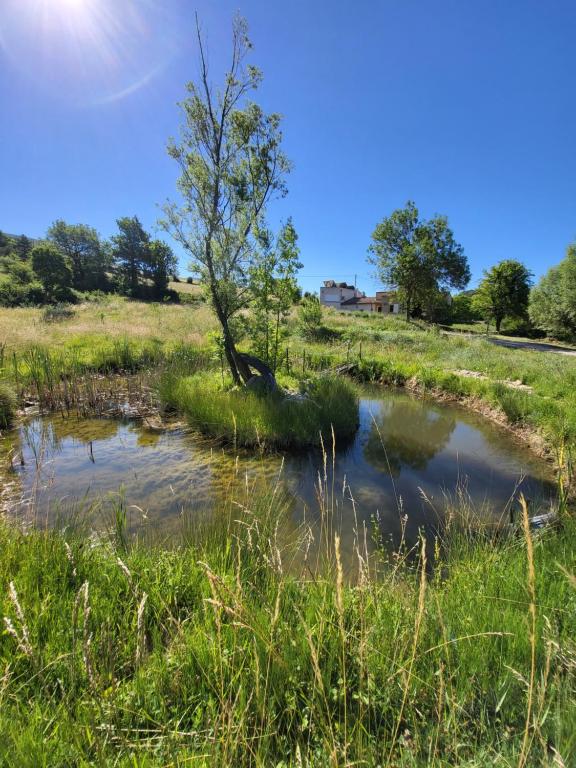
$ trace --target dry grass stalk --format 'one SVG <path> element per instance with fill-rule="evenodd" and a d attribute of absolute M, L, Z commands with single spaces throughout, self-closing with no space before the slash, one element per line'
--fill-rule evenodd
<path fill-rule="evenodd" d="M 20 633 L 15 627 L 13 623 L 9 617 L 4 617 L 4 622 L 8 633 L 14 638 L 21 653 L 30 658 L 33 658 L 33 649 L 30 640 L 29 634 L 24 615 L 13 581 L 9 583 L 9 596 L 15 610 L 20 626 Z"/>
<path fill-rule="evenodd" d="M 531 651 L 530 674 L 528 686 L 526 718 L 522 745 L 517 768 L 523 768 L 527 763 L 531 745 L 531 726 L 536 670 L 536 584 L 534 560 L 533 545 L 528 508 L 525 498 L 521 494 L 520 499 L 522 514 L 522 525 L 526 543 L 527 563 L 527 586 L 530 599 L 529 610 L 529 622 Z"/>
<path fill-rule="evenodd" d="M 138 607 L 137 616 L 137 639 L 135 663 L 137 667 L 141 664 L 145 649 L 144 614 L 145 608 L 148 597 L 147 593 L 144 592 Z"/>

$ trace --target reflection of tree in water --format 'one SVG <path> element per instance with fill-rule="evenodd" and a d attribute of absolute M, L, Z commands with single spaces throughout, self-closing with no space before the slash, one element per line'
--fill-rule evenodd
<path fill-rule="evenodd" d="M 378 470 L 398 476 L 403 466 L 418 470 L 424 470 L 431 459 L 438 453 L 445 448 L 456 425 L 456 420 L 445 413 L 434 410 L 417 400 L 393 400 L 385 406 L 380 414 L 374 416 L 375 421 L 372 425 L 364 451 L 365 460 Z"/>
<path fill-rule="evenodd" d="M 119 427 L 119 422 L 109 419 L 101 419 L 79 420 L 72 418 L 62 418 L 55 417 L 47 419 L 39 418 L 24 424 L 21 429 L 21 439 L 22 447 L 28 449 L 38 462 L 41 456 L 45 458 L 47 452 L 53 453 L 60 450 L 64 441 L 72 439 L 86 445 L 102 440 L 108 440 L 116 435 Z"/>

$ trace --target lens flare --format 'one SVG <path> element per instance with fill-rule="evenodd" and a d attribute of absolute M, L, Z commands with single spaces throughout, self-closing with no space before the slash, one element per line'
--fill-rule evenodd
<path fill-rule="evenodd" d="M 174 9 L 166 8 L 167 4 L 158 0 L 1 0 L 0 21 L 0 59 L 6 56 L 10 64 L 55 98 L 86 105 L 101 105 L 117 101 L 149 86 L 181 49 L 180 31 L 183 26 Z"/>

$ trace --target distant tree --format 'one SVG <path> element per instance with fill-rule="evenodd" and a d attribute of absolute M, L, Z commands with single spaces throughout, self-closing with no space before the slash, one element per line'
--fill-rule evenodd
<path fill-rule="evenodd" d="M 413 202 L 409 201 L 403 209 L 396 210 L 388 217 L 383 219 L 373 232 L 368 261 L 376 266 L 379 277 L 384 283 L 397 289 L 401 302 L 405 305 L 406 319 L 410 318 L 413 309 L 418 305 L 423 306 L 441 290 L 453 288 L 463 289 L 470 280 L 470 271 L 462 247 L 455 240 L 446 217 L 437 216 L 428 221 L 420 220 L 418 210 Z"/>
<path fill-rule="evenodd" d="M 513 260 L 504 260 L 486 271 L 473 299 L 473 306 L 487 322 L 494 321 L 497 333 L 500 332 L 502 321 L 506 318 L 526 319 L 527 316 L 531 282 L 531 272 L 520 262 Z"/>
<path fill-rule="evenodd" d="M 288 313 L 299 293 L 295 275 L 302 266 L 299 260 L 298 236 L 290 217 L 286 224 L 282 227 L 275 246 L 271 233 L 267 231 L 260 233 L 261 253 L 249 268 L 249 282 L 252 312 L 251 322 L 252 328 L 252 340 L 255 351 L 260 356 L 276 370 L 279 354 L 279 350 Z"/>
<path fill-rule="evenodd" d="M 51 301 L 57 301 L 69 298 L 69 292 L 72 282 L 72 274 L 64 256 L 54 244 L 42 244 L 34 247 L 31 252 L 31 261 L 34 272 L 45 290 L 47 299 Z"/>
<path fill-rule="evenodd" d="M 34 281 L 35 277 L 32 266 L 29 261 L 24 262 L 13 256 L 2 259 L 2 266 L 12 282 L 19 285 L 25 285 Z"/>
<path fill-rule="evenodd" d="M 473 301 L 474 291 L 466 291 L 453 296 L 450 308 L 450 320 L 454 323 L 472 323 L 482 319 L 482 315 L 473 305 Z"/>
<path fill-rule="evenodd" d="M 576 340 L 576 242 L 568 247 L 565 258 L 555 267 L 551 268 L 531 291 L 529 303 L 529 316 L 535 326 L 556 338 L 566 340 Z"/>
<path fill-rule="evenodd" d="M 0 257 L 7 256 L 13 249 L 13 244 L 11 239 L 7 235 L 0 231 Z"/>
<path fill-rule="evenodd" d="M 13 246 L 13 251 L 17 256 L 20 260 L 25 261 L 30 257 L 33 246 L 32 242 L 29 238 L 24 235 L 20 235 L 19 237 L 15 238 Z"/>
<path fill-rule="evenodd" d="M 119 233 L 111 238 L 112 248 L 112 255 L 117 272 L 119 276 L 122 290 L 135 298 L 139 292 L 140 281 L 148 264 L 150 256 L 150 236 L 144 229 L 137 216 L 119 218 L 117 222 Z"/>
<path fill-rule="evenodd" d="M 247 274 L 257 252 L 256 234 L 265 229 L 265 207 L 273 196 L 285 194 L 284 176 L 290 167 L 281 149 L 280 117 L 275 114 L 268 115 L 247 97 L 261 82 L 261 74 L 258 69 L 245 63 L 251 44 L 248 38 L 246 21 L 236 16 L 233 27 L 231 60 L 220 90 L 214 90 L 211 84 L 204 44 L 197 24 L 200 75 L 197 82 L 188 84 L 188 98 L 183 102 L 184 118 L 180 141 L 169 143 L 169 153 L 182 170 L 177 186 L 183 199 L 182 205 L 166 203 L 163 225 L 191 256 L 191 270 L 200 275 L 221 328 L 225 355 L 233 379 L 237 384 L 250 378 L 252 371 L 237 351 L 231 321 L 245 305 L 249 296 Z"/>
<path fill-rule="evenodd" d="M 72 286 L 78 290 L 87 291 L 105 288 L 107 283 L 106 272 L 109 266 L 106 250 L 102 243 L 96 229 L 83 224 L 68 224 L 62 220 L 56 220 L 47 232 L 47 237 L 63 254 L 67 258 L 72 270 Z"/>
<path fill-rule="evenodd" d="M 155 298 L 161 298 L 167 293 L 170 275 L 173 273 L 177 266 L 177 260 L 171 248 L 163 242 L 158 240 L 154 240 L 149 244 L 146 259 L 143 266 L 143 272 L 145 277 L 152 280 Z"/>

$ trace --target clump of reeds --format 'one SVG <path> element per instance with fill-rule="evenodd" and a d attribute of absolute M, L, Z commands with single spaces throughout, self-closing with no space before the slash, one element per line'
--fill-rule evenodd
<path fill-rule="evenodd" d="M 16 398 L 11 388 L 4 382 L 0 382 L 0 430 L 9 428 L 13 422 L 14 417 L 16 410 Z"/>
<path fill-rule="evenodd" d="M 327 440 L 333 430 L 339 443 L 353 436 L 358 426 L 358 397 L 352 384 L 342 377 L 330 376 L 319 377 L 309 382 L 304 393 L 297 396 L 281 391 L 257 392 L 247 389 L 224 389 L 215 378 L 200 375 L 188 377 L 169 376 L 160 385 L 160 397 L 166 405 L 183 413 L 193 428 L 224 442 L 238 446 L 282 448 L 292 449 L 320 444 L 322 435 Z"/>

